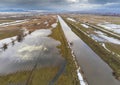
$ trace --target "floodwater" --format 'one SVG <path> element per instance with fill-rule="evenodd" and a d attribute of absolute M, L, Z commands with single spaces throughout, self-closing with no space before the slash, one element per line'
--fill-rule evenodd
<path fill-rule="evenodd" d="M 0 73 L 1 75 L 5 75 L 11 73 L 13 73 L 19 71 L 25 70 L 29 70 L 33 69 L 34 66 L 37 62 L 37 68 L 41 68 L 47 66 L 62 66 L 60 65 L 64 64 L 64 60 L 61 55 L 57 47 L 56 46 L 60 45 L 60 42 L 57 41 L 49 37 L 47 37 L 50 33 L 51 35 L 51 31 L 50 29 L 44 30 L 46 29 L 40 29 L 42 30 L 37 30 L 33 32 L 29 35 L 28 35 L 20 42 L 15 41 L 15 43 L 13 46 L 12 44 L 8 46 L 6 50 L 4 51 L 0 51 Z"/>
<path fill-rule="evenodd" d="M 68 27 L 68 26 L 60 16 L 58 16 L 58 18 L 62 27 L 63 30 L 65 34 L 66 38 L 68 41 L 73 43 L 72 48 L 73 51 L 76 56 L 78 63 L 81 67 L 87 80 L 89 85 L 120 85 L 120 82 L 117 80 L 115 78 L 112 74 L 113 71 L 112 70 L 100 57 L 87 46 L 88 45 L 84 43 L 76 34 L 71 31 L 70 27 Z"/>

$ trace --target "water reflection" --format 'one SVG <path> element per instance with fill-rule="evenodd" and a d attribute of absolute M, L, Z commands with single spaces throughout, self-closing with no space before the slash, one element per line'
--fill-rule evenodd
<path fill-rule="evenodd" d="M 12 45 L 8 45 L 7 50 L 3 52 L 0 53 L 0 73 L 1 75 L 23 70 L 31 70 L 34 66 L 36 63 L 37 61 L 37 67 L 50 66 L 57 66 L 61 65 L 64 61 L 64 60 L 61 56 L 58 49 L 57 50 L 56 46 L 60 45 L 60 42 L 57 41 L 49 37 L 47 37 L 50 33 L 51 35 L 51 30 L 46 30 L 42 29 L 44 30 L 38 30 L 34 32 L 31 33 L 31 35 L 27 35 L 26 38 L 25 36 L 23 41 L 23 36 L 19 36 L 19 37 L 17 36 L 18 41 L 20 41 L 21 42 L 16 42 L 16 44 L 14 40 L 13 39 L 12 44 L 15 46 L 13 47 Z"/>
<path fill-rule="evenodd" d="M 11 42 L 13 47 L 15 44 L 15 40 L 14 39 L 10 39 L 13 41 Z"/>
<path fill-rule="evenodd" d="M 25 30 L 25 33 L 24 31 L 20 34 L 13 38 L 13 37 L 10 39 L 11 38 L 3 39 L 3 43 L 1 48 L 0 46 L 0 50 L 6 51 L 5 50 L 9 47 L 7 46 L 12 44 L 13 47 L 15 45 L 15 41 L 20 42 L 21 42 L 25 39 L 23 38 L 26 37 L 26 36 L 31 34 L 33 32 L 31 31 Z"/>
<path fill-rule="evenodd" d="M 73 43 L 73 45 L 71 47 L 75 55 L 79 65 L 80 65 L 82 70 L 83 70 L 85 78 L 87 79 L 89 85 L 120 85 L 120 82 L 114 78 L 114 76 L 112 74 L 113 71 L 112 70 L 98 55 L 94 52 L 93 52 L 91 48 L 89 48 L 89 46 L 82 41 L 74 32 L 72 32 L 71 28 L 67 25 L 63 19 L 60 16 L 58 17 L 62 28 L 64 33 L 65 33 L 65 36 L 68 41 Z"/>
<path fill-rule="evenodd" d="M 4 52 L 8 47 L 8 44 L 4 43 L 2 49 L 3 47 Z"/>
<path fill-rule="evenodd" d="M 22 35 L 18 35 L 17 37 L 17 41 L 20 42 L 24 39 L 24 36 Z"/>

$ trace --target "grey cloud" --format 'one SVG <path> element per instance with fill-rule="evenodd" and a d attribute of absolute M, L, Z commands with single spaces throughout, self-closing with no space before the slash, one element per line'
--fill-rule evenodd
<path fill-rule="evenodd" d="M 88 0 L 89 3 L 95 3 L 99 4 L 112 3 L 120 3 L 120 0 Z"/>
<path fill-rule="evenodd" d="M 29 5 L 36 5 L 49 4 L 69 4 L 69 1 L 71 0 L 0 0 L 0 4 L 7 5 L 26 5 L 24 4 Z M 96 3 L 101 4 L 111 2 L 109 3 L 113 2 L 111 3 L 116 2 L 120 2 L 120 0 L 88 0 L 89 3 Z M 82 1 L 86 1 L 84 0 L 79 0 L 79 2 L 78 3 Z"/>
<path fill-rule="evenodd" d="M 8 7 L 9 9 L 9 7 L 18 8 L 22 8 L 26 9 L 24 8 L 30 9 L 28 8 L 32 9 L 30 8 L 37 9 L 42 9 L 49 8 L 47 9 L 51 8 L 56 9 L 56 8 L 60 8 L 64 9 L 65 8 L 69 8 L 69 5 L 73 4 L 78 5 L 80 4 L 78 3 L 81 3 L 85 1 L 86 1 L 91 4 L 100 4 L 115 3 L 120 3 L 120 0 L 87 0 L 89 1 L 85 0 L 79 0 L 79 1 L 75 3 L 71 3 L 70 0 L 0 0 L 0 7 L 3 8 L 7 7 L 6 8 Z"/>
<path fill-rule="evenodd" d="M 32 7 L 36 6 L 34 7 L 41 6 L 45 6 L 54 5 L 59 4 L 57 5 L 62 4 L 67 4 L 67 0 L 0 0 L 0 6 L 5 6 L 3 7 L 7 6 L 11 6 L 15 7 L 13 6 L 24 7 L 22 6 L 26 7 L 29 6 L 27 7 L 34 6 Z"/>

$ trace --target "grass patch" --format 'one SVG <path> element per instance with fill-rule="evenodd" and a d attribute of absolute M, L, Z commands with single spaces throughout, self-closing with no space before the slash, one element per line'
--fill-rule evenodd
<path fill-rule="evenodd" d="M 0 31 L 0 41 L 2 39 L 11 37 L 16 36 L 22 33 L 23 32 L 19 29 L 13 29 L 9 30 L 6 30 Z"/>
<path fill-rule="evenodd" d="M 79 82 L 76 71 L 76 67 L 73 60 L 71 53 L 71 51 L 68 47 L 68 44 L 65 37 L 60 25 L 60 23 L 58 23 L 57 27 L 51 31 L 53 32 L 50 36 L 55 39 L 61 42 L 61 45 L 57 47 L 60 49 L 60 52 L 65 59 L 67 63 L 66 66 L 64 73 L 61 75 L 55 84 L 56 85 L 79 85 Z"/>
<path fill-rule="evenodd" d="M 13 74 L 11 74 L 4 76 L 0 76 L 0 81 L 2 84 L 3 85 L 7 85 L 12 84 L 10 83 L 17 84 L 19 81 L 21 83 L 22 82 L 26 80 L 27 80 L 28 76 L 29 76 L 29 72 L 25 71 L 23 72 L 17 72 Z M 0 85 L 1 85 L 1 84 L 0 83 Z"/>
<path fill-rule="evenodd" d="M 1 23 L 12 22 L 16 20 L 0 20 L 0 25 Z"/>
<path fill-rule="evenodd" d="M 59 69 L 58 67 L 43 67 L 45 68 L 36 69 L 33 71 L 31 79 L 29 82 L 29 85 L 48 85 L 51 80 L 56 74 Z M 32 71 L 24 71 L 22 72 L 18 72 L 4 76 L 0 76 L 0 81 L 2 84 L 3 85 L 16 85 L 20 84 L 25 83 L 25 85 L 27 85 L 26 82 L 29 78 L 29 76 L 31 72 Z"/>
<path fill-rule="evenodd" d="M 120 45 L 115 44 L 111 43 L 105 43 L 106 47 L 110 50 L 120 55 Z"/>
<path fill-rule="evenodd" d="M 59 67 L 46 67 L 44 68 L 35 70 L 32 75 L 34 75 L 32 77 L 32 81 L 28 83 L 30 84 L 28 85 L 49 85 L 49 81 L 50 82 L 53 77 L 54 79 L 54 77 L 58 71 L 59 69 Z"/>

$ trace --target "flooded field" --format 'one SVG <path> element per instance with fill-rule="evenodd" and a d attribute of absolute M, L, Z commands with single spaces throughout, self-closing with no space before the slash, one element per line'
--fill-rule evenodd
<path fill-rule="evenodd" d="M 32 33 L 24 38 L 24 40 L 20 42 L 15 42 L 14 47 L 12 44 L 8 46 L 8 47 L 5 51 L 1 52 L 0 53 L 0 74 L 6 74 L 16 72 L 16 71 L 32 69 L 37 62 L 37 64 L 38 67 L 52 66 L 57 65 L 55 66 L 62 64 L 64 60 L 59 53 L 58 48 L 57 50 L 56 46 L 60 45 L 60 42 L 58 42 L 53 39 L 47 37 L 51 32 L 50 30 L 46 30 L 42 29 L 44 30 L 37 30 Z M 3 62 L 7 62 L 5 63 L 3 65 Z M 49 61 L 49 62 L 46 61 L 50 60 Z M 49 45 L 48 43 L 49 41 Z"/>
<path fill-rule="evenodd" d="M 51 36 L 57 33 L 53 32 L 53 30 L 61 30 L 60 25 L 58 29 L 57 26 L 58 28 L 58 21 L 56 16 L 54 15 L 45 16 L 39 16 L 36 18 L 28 20 L 25 23 L 17 22 L 19 24 L 10 24 L 14 22 L 11 22 L 4 25 L 6 26 L 1 25 L 0 30 L 1 35 L 0 44 L 0 82 L 3 82 L 3 85 L 50 85 L 56 84 L 56 85 L 62 84 L 67 85 L 67 83 L 70 85 L 70 84 L 75 83 L 79 85 L 78 82 L 76 68 L 72 59 L 72 54 L 70 52 L 70 48 L 69 50 L 67 47 L 66 52 L 62 50 L 68 46 L 66 45 L 64 46 L 63 42 L 66 43 L 65 39 L 61 39 L 60 37 L 64 37 L 65 36 L 60 33 L 57 34 L 56 37 L 59 35 L 59 39 L 53 38 L 56 36 Z M 14 30 L 15 34 L 9 34 L 8 36 L 9 31 L 7 30 Z M 17 29 L 21 32 L 17 32 L 16 30 Z M 67 80 L 67 82 L 61 82 L 61 81 L 64 81 Z M 70 58 L 67 58 L 67 56 L 71 56 Z M 1 37 L 5 35 L 8 35 L 4 37 Z M 61 78 L 65 78 L 63 79 L 61 80 Z M 62 48 L 58 48 L 61 47 L 62 45 Z M 4 33 L 1 32 L 4 31 Z M 57 83 L 60 82 L 62 83 L 58 83 L 60 84 Z M 63 53 L 68 53 L 66 54 Z"/>
<path fill-rule="evenodd" d="M 0 0 L 0 85 L 120 85 L 120 0 Z"/>
<path fill-rule="evenodd" d="M 15 19 L 10 18 L 8 22 L 3 20 L 0 24 L 0 78 L 0 82 L 3 82 L 3 85 L 102 85 L 118 85 L 120 84 L 119 79 L 119 55 L 120 45 L 119 34 L 114 34 L 116 33 L 105 29 L 105 33 L 104 30 L 100 30 L 93 27 L 92 27 L 90 23 L 81 21 L 82 18 L 78 17 L 78 15 L 70 15 L 72 16 L 66 15 L 61 15 L 61 16 L 52 14 L 54 15 L 42 15 L 32 16 L 28 18 L 24 18 L 20 20 L 19 18 L 15 17 Z M 95 27 L 99 23 L 93 23 L 96 24 Z M 97 48 L 93 47 L 96 46 Z M 112 62 L 115 61 L 114 63 Z"/>

